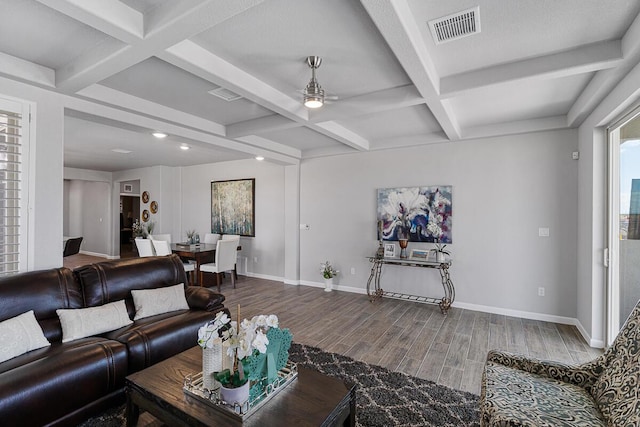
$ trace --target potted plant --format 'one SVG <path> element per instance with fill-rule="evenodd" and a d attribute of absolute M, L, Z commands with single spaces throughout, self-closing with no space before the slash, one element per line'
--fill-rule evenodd
<path fill-rule="evenodd" d="M 236 322 L 231 322 L 231 331 L 229 341 L 228 354 L 235 360 L 230 368 L 219 371 L 214 374 L 215 379 L 221 383 L 220 394 L 220 399 L 232 406 L 238 404 L 241 408 L 249 401 L 250 389 L 255 385 L 265 386 L 269 381 L 276 379 L 278 370 L 283 368 L 288 358 L 288 352 L 291 341 L 291 335 L 288 329 L 279 329 L 277 315 L 256 315 L 250 320 L 244 319 L 238 327 Z M 266 358 L 268 351 L 272 351 L 275 361 L 274 366 L 268 364 Z M 251 390 L 254 395 L 262 394 L 262 390 Z M 270 367 L 275 368 L 276 372 L 266 372 Z"/>
<path fill-rule="evenodd" d="M 332 291 L 333 283 L 333 278 L 340 272 L 334 269 L 329 261 L 325 261 L 327 262 L 321 263 L 321 267 L 320 271 L 322 274 L 325 281 L 325 291 L 328 292 Z"/>
<path fill-rule="evenodd" d="M 446 259 L 445 255 L 450 255 L 450 252 L 446 250 L 445 249 L 447 245 L 443 245 L 439 243 L 434 244 L 436 247 L 431 250 L 435 253 L 436 257 L 436 262 L 438 262 L 442 263 L 446 261 Z"/>

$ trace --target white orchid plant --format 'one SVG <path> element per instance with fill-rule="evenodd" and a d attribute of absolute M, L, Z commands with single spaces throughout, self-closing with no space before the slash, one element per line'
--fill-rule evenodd
<path fill-rule="evenodd" d="M 220 311 L 216 315 L 214 319 L 208 322 L 198 329 L 198 344 L 203 348 L 213 348 L 214 345 L 219 344 L 231 338 L 233 333 L 233 325 L 230 318 L 226 312 Z"/>
<path fill-rule="evenodd" d="M 248 379 L 248 375 L 245 375 L 243 366 L 247 359 L 253 356 L 266 353 L 269 342 L 267 335 L 268 330 L 272 328 L 278 328 L 279 321 L 275 314 L 254 316 L 251 320 L 244 319 L 240 324 L 239 330 L 237 327 L 237 322 L 227 322 L 230 326 L 228 333 L 222 332 L 221 339 L 225 341 L 228 340 L 229 344 L 227 351 L 227 355 L 234 358 L 234 366 L 233 370 L 226 369 L 215 374 L 215 378 L 224 385 L 228 387 L 238 387 L 244 385 Z"/>

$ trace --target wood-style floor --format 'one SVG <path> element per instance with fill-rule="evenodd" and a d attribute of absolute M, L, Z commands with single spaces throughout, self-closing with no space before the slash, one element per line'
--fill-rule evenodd
<path fill-rule="evenodd" d="M 541 358 L 573 363 L 585 362 L 601 355 L 601 350 L 590 348 L 575 327 L 571 326 L 452 308 L 445 317 L 437 306 L 387 299 L 372 304 L 365 295 L 337 291 L 326 292 L 321 288 L 288 285 L 278 282 L 240 276 L 234 290 L 228 277 L 223 282 L 221 291 L 226 297 L 225 304 L 236 319 L 237 305 L 241 305 L 241 318 L 249 318 L 258 314 L 277 314 L 282 326 L 290 329 L 296 342 L 321 348 L 326 351 L 335 352 L 366 362 L 434 381 L 450 387 L 479 394 L 483 367 L 487 352 L 491 349 L 501 349 Z M 93 258 L 89 262 L 102 260 Z"/>

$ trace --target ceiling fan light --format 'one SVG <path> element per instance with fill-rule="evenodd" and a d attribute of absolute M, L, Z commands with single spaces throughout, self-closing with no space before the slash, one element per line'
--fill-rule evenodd
<path fill-rule="evenodd" d="M 314 109 L 315 108 L 319 108 L 323 106 L 324 101 L 323 97 L 305 95 L 304 103 L 305 107 Z"/>

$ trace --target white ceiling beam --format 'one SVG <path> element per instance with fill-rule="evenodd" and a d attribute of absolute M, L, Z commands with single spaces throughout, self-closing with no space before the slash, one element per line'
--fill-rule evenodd
<path fill-rule="evenodd" d="M 165 49 L 224 21 L 264 1 L 260 0 L 229 1 L 223 0 L 209 0 L 197 2 L 190 0 L 178 3 L 182 6 L 191 6 L 176 10 L 175 5 L 166 5 L 161 11 L 169 10 L 154 20 L 155 25 L 146 24 L 146 29 L 144 38 L 132 42 L 125 46 L 113 46 L 113 43 L 102 43 L 108 45 L 101 49 L 99 46 L 66 65 L 56 72 L 57 87 L 65 92 L 74 93 L 93 84 L 97 83 L 152 56 L 157 55 Z"/>
<path fill-rule="evenodd" d="M 291 120 L 280 115 L 275 114 L 268 116 L 239 122 L 226 126 L 226 135 L 231 138 L 238 138 L 250 135 L 257 135 L 269 132 L 280 131 L 303 126 L 302 124 Z"/>
<path fill-rule="evenodd" d="M 244 97 L 289 119 L 302 124 L 323 134 L 359 150 L 368 149 L 368 141 L 336 123 L 331 124 L 327 122 L 322 125 L 315 125 L 309 122 L 309 113 L 299 100 L 295 99 L 267 84 L 257 78 L 189 40 L 184 40 L 159 55 L 161 59 L 215 84 L 230 90 Z"/>
<path fill-rule="evenodd" d="M 293 157 L 301 159 L 302 155 L 301 150 L 282 144 L 276 142 L 269 139 L 253 135 L 241 137 L 236 139 L 251 145 L 273 151 Z"/>
<path fill-rule="evenodd" d="M 359 96 L 342 99 L 335 103 L 327 102 L 321 109 L 310 111 L 310 117 L 312 122 L 322 122 L 332 120 L 342 120 L 349 118 L 367 115 L 424 104 L 425 100 L 419 93 L 413 84 L 379 91 Z"/>
<path fill-rule="evenodd" d="M 117 0 L 37 0 L 41 3 L 76 20 L 96 29 L 110 36 L 127 43 L 133 43 L 144 37 L 144 16 L 138 11 Z"/>
<path fill-rule="evenodd" d="M 25 60 L 0 52 L 0 73 L 10 78 L 45 87 L 51 88 L 55 88 L 55 71 L 51 69 Z"/>
<path fill-rule="evenodd" d="M 329 121 L 327 122 L 312 124 L 308 125 L 309 128 L 334 139 L 357 150 L 362 151 L 369 150 L 369 141 L 361 136 L 334 121 Z"/>
<path fill-rule="evenodd" d="M 76 97 L 69 96 L 64 101 L 65 107 L 84 113 L 107 119 L 148 129 L 162 129 L 169 134 L 201 142 L 222 148 L 236 151 L 254 156 L 261 155 L 285 164 L 299 164 L 299 159 L 263 148 L 240 142 L 198 130 L 189 128 L 140 114 L 110 106 L 99 104 L 91 100 L 87 100 Z"/>
<path fill-rule="evenodd" d="M 393 149 L 398 148 L 403 148 L 415 146 L 422 146 L 426 144 L 444 143 L 449 141 L 448 137 L 442 132 L 436 132 L 432 133 L 428 133 L 416 135 L 409 135 L 389 138 L 379 139 L 371 141 L 371 150 Z"/>
<path fill-rule="evenodd" d="M 380 32 L 385 39 L 398 60 L 421 95 L 434 116 L 450 140 L 460 139 L 461 131 L 454 115 L 444 107 L 440 99 L 439 92 L 440 79 L 430 58 L 428 51 L 407 0 L 391 0 L 387 1 L 373 0 L 360 0 L 363 5 Z"/>
<path fill-rule="evenodd" d="M 209 120 L 144 99 L 102 85 L 96 84 L 78 92 L 79 96 L 91 99 L 104 104 L 113 106 L 160 119 L 165 121 L 182 125 L 221 136 L 225 136 L 225 126 L 216 122 Z"/>
<path fill-rule="evenodd" d="M 614 40 L 584 46 L 568 51 L 498 65 L 441 78 L 440 85 L 440 93 L 443 98 L 453 97 L 467 91 L 524 79 L 554 79 L 616 67 L 623 61 L 622 40 Z"/>
<path fill-rule="evenodd" d="M 640 13 L 635 19 L 625 34 L 622 39 L 622 50 L 624 61 L 617 68 L 599 71 L 592 79 L 569 110 L 568 117 L 568 126 L 573 127 L 580 126 L 583 122 L 624 77 L 640 62 Z"/>
<path fill-rule="evenodd" d="M 463 139 L 475 139 L 489 137 L 527 133 L 552 130 L 563 129 L 567 129 L 567 116 L 563 115 L 518 121 L 492 124 L 468 128 L 464 130 Z"/>

